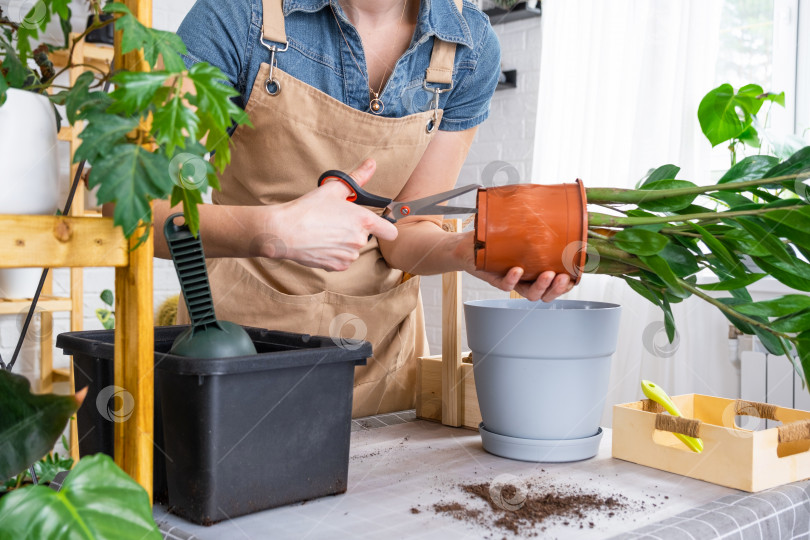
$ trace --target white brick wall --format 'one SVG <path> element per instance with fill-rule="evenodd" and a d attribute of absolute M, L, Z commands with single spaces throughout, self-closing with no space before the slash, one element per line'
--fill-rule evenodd
<path fill-rule="evenodd" d="M 496 92 L 492 100 L 490 118 L 481 126 L 459 177 L 458 186 L 473 183 L 488 185 L 507 183 L 506 172 L 491 178 L 483 172 L 491 162 L 502 161 L 514 167 L 521 183 L 531 182 L 539 89 L 541 38 L 541 17 L 493 25 L 501 43 L 502 67 L 504 71 L 516 69 L 518 87 Z M 433 354 L 439 354 L 441 350 L 441 278 L 437 276 L 422 277 L 422 290 L 429 343 Z M 505 297 L 509 295 L 466 273 L 462 280 L 462 290 L 463 300 L 469 300 Z M 475 205 L 474 195 L 470 194 L 458 199 L 465 205 Z M 466 335 L 462 346 L 466 348 Z"/>

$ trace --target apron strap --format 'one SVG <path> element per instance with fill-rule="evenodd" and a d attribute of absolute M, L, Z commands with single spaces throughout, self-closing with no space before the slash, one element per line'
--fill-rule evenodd
<path fill-rule="evenodd" d="M 456 44 L 435 39 L 430 64 L 426 72 L 426 82 L 434 84 L 452 84 L 452 78 L 456 49 Z M 283 9 L 283 0 L 262 0 L 263 6 L 263 38 L 267 41 L 279 43 L 287 43 Z M 463 7 L 463 0 L 453 0 L 457 9 L 461 14 Z"/>
<path fill-rule="evenodd" d="M 430 64 L 426 72 L 426 82 L 434 84 L 452 84 L 452 78 L 456 49 L 456 44 L 435 39 Z M 460 15 L 463 9 L 463 0 L 454 0 L 455 5 Z"/>
<path fill-rule="evenodd" d="M 279 43 L 287 43 L 287 38 L 285 28 L 285 24 L 283 12 L 283 0 L 262 0 L 263 6 L 263 36 L 264 40 Z"/>

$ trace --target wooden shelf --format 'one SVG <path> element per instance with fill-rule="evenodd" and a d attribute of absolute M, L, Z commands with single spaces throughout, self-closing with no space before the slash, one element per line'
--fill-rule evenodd
<path fill-rule="evenodd" d="M 16 215 L 0 215 L 0 251 L 3 255 L 3 262 L 0 266 L 7 268 L 38 267 L 123 267 L 129 264 L 129 245 L 120 227 L 114 227 L 112 218 L 70 217 L 60 216 Z"/>
<path fill-rule="evenodd" d="M 37 311 L 50 312 L 68 312 L 72 311 L 72 300 L 68 297 L 60 297 L 41 295 L 37 305 Z M 20 314 L 27 312 L 31 305 L 32 299 L 8 299 L 0 298 L 0 315 Z"/>
<path fill-rule="evenodd" d="M 489 17 L 491 24 L 503 24 L 514 21 L 541 16 L 542 14 L 541 4 L 539 2 L 536 8 L 528 8 L 525 2 L 521 2 L 508 10 L 497 8 L 486 9 L 484 13 Z"/>
<path fill-rule="evenodd" d="M 105 67 L 113 60 L 114 54 L 114 48 L 108 45 L 88 43 L 83 43 L 83 63 L 94 65 L 100 67 Z M 55 67 L 63 67 L 67 65 L 70 49 L 64 49 L 50 53 L 50 58 Z"/>
<path fill-rule="evenodd" d="M 69 368 L 56 368 L 52 370 L 53 376 L 53 382 L 70 382 L 70 372 Z"/>

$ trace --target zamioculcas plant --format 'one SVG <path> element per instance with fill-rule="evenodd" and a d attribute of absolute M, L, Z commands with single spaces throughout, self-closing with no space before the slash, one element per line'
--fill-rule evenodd
<path fill-rule="evenodd" d="M 560 186 L 522 185 L 479 190 L 476 236 L 477 267 L 498 272 L 515 266 L 543 270 L 562 260 L 557 269 L 578 278 L 582 272 L 608 274 L 623 279 L 632 289 L 663 310 L 666 330 L 670 341 L 674 339 L 675 327 L 671 305 L 695 295 L 719 309 L 742 333 L 757 335 L 770 353 L 788 356 L 805 381 L 810 380 L 810 295 L 793 293 L 770 301 L 754 302 L 746 287 L 769 275 L 798 291 L 810 292 L 810 185 L 810 146 L 798 149 L 785 159 L 767 155 L 752 155 L 736 161 L 737 146 L 741 143 L 761 147 L 755 117 L 764 102 L 784 102 L 784 95 L 769 95 L 753 84 L 735 93 L 729 84 L 709 92 L 701 105 L 699 119 L 713 146 L 730 140 L 733 165 L 714 185 L 702 186 L 677 178 L 680 168 L 668 164 L 651 171 L 636 189 L 596 188 L 582 189 L 581 185 L 567 184 Z M 549 188 L 567 187 L 555 207 L 532 214 L 534 191 L 540 193 L 537 204 L 552 197 Z M 511 250 L 500 250 L 497 241 L 511 229 L 518 235 Z M 552 226 L 554 212 L 567 204 L 571 210 L 563 213 L 561 226 Z M 493 220 L 493 210 L 500 205 L 502 217 Z M 552 240 L 557 241 L 552 255 L 547 252 Z M 512 219 L 512 228 L 502 225 Z M 587 212 L 584 197 L 591 208 Z"/>
<path fill-rule="evenodd" d="M 202 203 L 201 194 L 210 187 L 219 188 L 215 170 L 222 171 L 230 160 L 228 129 L 234 124 L 248 124 L 247 114 L 231 100 L 238 92 L 220 82 L 227 79 L 220 69 L 200 62 L 187 70 L 181 56 L 187 50 L 177 34 L 144 27 L 121 2 L 109 2 L 102 9 L 100 0 L 90 1 L 95 20 L 76 41 L 82 39 L 90 32 L 113 22 L 100 20 L 101 12 L 115 15 L 115 29 L 121 31 L 122 52 L 141 50 L 152 72 L 134 72 L 118 69 L 88 71 L 82 74 L 72 87 L 59 86 L 56 77 L 79 65 L 73 60 L 73 47 L 67 66 L 57 72 L 48 58 L 47 52 L 67 47 L 70 13 L 68 0 L 40 0 L 22 22 L 9 20 L 0 10 L 0 107 L 4 101 L 9 87 L 44 94 L 52 89 L 51 102 L 64 106 L 68 123 L 85 122 L 80 136 L 82 143 L 75 155 L 76 161 L 87 160 L 93 167 L 88 187 L 98 187 L 98 203 L 116 202 L 114 221 L 131 237 L 140 222 L 151 223 L 150 200 L 171 199 L 172 204 L 183 203 L 188 224 L 195 234 L 199 223 L 197 204 Z M 58 16 L 66 33 L 63 47 L 43 45 L 34 49 L 32 44 L 53 16 Z M 182 91 L 183 80 L 190 80 L 196 90 L 192 93 Z M 116 86 L 109 95 L 101 90 L 108 80 Z M 204 159 L 208 152 L 214 152 L 213 164 Z M 164 69 L 154 70 L 161 58 Z M 33 59 L 38 69 L 28 66 Z"/>

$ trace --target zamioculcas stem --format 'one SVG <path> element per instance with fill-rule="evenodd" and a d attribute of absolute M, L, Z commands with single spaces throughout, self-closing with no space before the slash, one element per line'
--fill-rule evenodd
<path fill-rule="evenodd" d="M 698 195 L 718 191 L 732 191 L 741 192 L 750 187 L 755 187 L 777 183 L 798 178 L 799 174 L 795 174 L 777 177 L 739 182 L 732 182 L 711 185 L 657 190 L 609 188 L 586 188 L 587 201 L 592 204 L 599 204 L 603 203 L 612 204 L 620 203 L 631 204 L 636 204 L 648 201 L 653 201 L 677 196 L 690 195 Z"/>
<path fill-rule="evenodd" d="M 716 221 L 728 218 L 758 215 L 773 211 L 775 208 L 760 208 L 760 209 L 740 211 L 711 212 L 681 215 L 675 215 L 648 217 L 621 217 L 591 212 L 588 214 L 589 218 L 588 222 L 590 227 L 628 227 L 640 225 L 666 224 L 671 223 L 692 221 L 693 220 Z M 797 205 L 778 208 L 781 210 L 796 210 L 807 207 L 805 205 Z"/>

